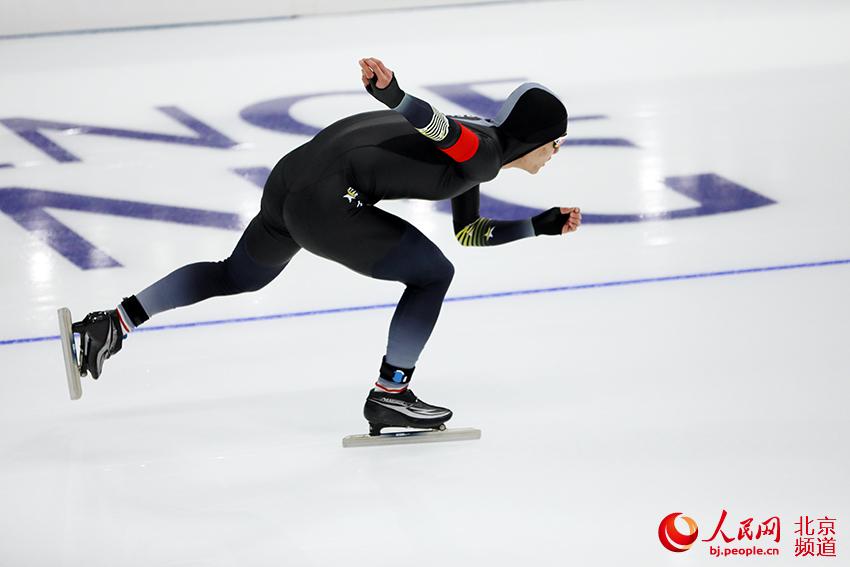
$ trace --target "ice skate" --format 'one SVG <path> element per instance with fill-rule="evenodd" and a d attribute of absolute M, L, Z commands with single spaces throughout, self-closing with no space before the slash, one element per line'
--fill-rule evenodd
<path fill-rule="evenodd" d="M 98 379 L 102 372 L 104 361 L 121 349 L 124 335 L 118 317 L 117 310 L 103 311 L 89 313 L 83 320 L 72 324 L 70 310 L 62 307 L 58 312 L 60 331 L 60 340 L 62 345 L 70 396 L 72 400 L 80 399 L 82 393 L 80 377 L 90 374 L 93 379 Z M 79 350 L 77 346 L 75 336 L 79 336 Z"/>
<path fill-rule="evenodd" d="M 375 390 L 370 391 L 364 407 L 364 416 L 370 425 L 370 435 L 376 436 L 380 434 L 382 429 L 386 427 L 400 427 L 445 430 L 445 422 L 452 418 L 452 413 L 449 409 L 431 405 L 419 400 L 409 388 L 401 393 L 388 393 Z"/>
<path fill-rule="evenodd" d="M 343 439 L 343 446 L 348 447 L 460 440 L 480 438 L 480 430 L 470 428 L 454 429 L 447 429 L 444 424 L 453 416 L 450 409 L 428 404 L 418 399 L 409 388 L 401 393 L 389 393 L 373 390 L 369 393 L 364 408 L 364 416 L 369 423 L 369 434 L 349 436 Z M 381 434 L 384 428 L 405 428 L 405 430 Z"/>

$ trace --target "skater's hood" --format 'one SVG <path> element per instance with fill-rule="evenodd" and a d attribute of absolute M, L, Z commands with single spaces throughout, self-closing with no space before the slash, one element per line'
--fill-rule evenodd
<path fill-rule="evenodd" d="M 504 102 L 493 119 L 468 120 L 471 117 L 461 117 L 462 120 L 481 125 L 493 127 L 496 131 L 502 151 L 502 166 L 534 150 L 544 144 L 565 135 L 567 130 L 568 115 L 564 104 L 551 90 L 540 84 L 532 82 L 526 82 L 517 87 Z"/>

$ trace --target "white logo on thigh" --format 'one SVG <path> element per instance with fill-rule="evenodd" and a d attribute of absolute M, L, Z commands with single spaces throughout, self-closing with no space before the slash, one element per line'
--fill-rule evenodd
<path fill-rule="evenodd" d="M 349 203 L 357 203 L 356 207 L 360 207 L 364 204 L 358 199 L 359 193 L 351 187 L 349 187 L 344 195 L 342 195 L 343 198 L 348 200 Z"/>

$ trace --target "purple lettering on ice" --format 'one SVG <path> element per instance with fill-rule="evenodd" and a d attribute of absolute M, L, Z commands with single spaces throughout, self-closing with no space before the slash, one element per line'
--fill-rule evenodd
<path fill-rule="evenodd" d="M 504 100 L 493 99 L 475 90 L 472 86 L 500 83 L 521 83 L 527 79 L 519 77 L 468 82 L 426 85 L 425 88 L 454 103 L 470 111 L 476 116 L 494 118 L 497 114 Z"/>
<path fill-rule="evenodd" d="M 272 171 L 268 167 L 260 166 L 256 167 L 245 167 L 232 169 L 232 171 L 241 177 L 250 182 L 260 189 L 264 189 L 266 181 Z"/>
<path fill-rule="evenodd" d="M 582 223 L 605 224 L 677 219 L 746 210 L 773 204 L 774 201 L 740 185 L 713 173 L 704 173 L 696 175 L 671 177 L 664 178 L 664 184 L 671 189 L 698 202 L 699 206 L 682 209 L 650 213 L 606 214 L 582 213 Z M 516 204 L 487 196 L 481 193 L 481 216 L 503 219 L 522 219 L 535 215 L 544 210 Z M 440 201 L 436 207 L 442 212 L 451 213 L 451 201 Z"/>
<path fill-rule="evenodd" d="M 365 90 L 347 90 L 343 91 L 331 91 L 296 95 L 273 99 L 256 103 L 243 109 L 240 113 L 240 118 L 253 125 L 265 129 L 298 135 L 313 136 L 319 132 L 321 128 L 307 124 L 296 119 L 291 114 L 291 108 L 298 102 L 312 98 L 329 96 L 350 95 L 370 96 Z"/>
<path fill-rule="evenodd" d="M 36 189 L 17 187 L 0 188 L 0 210 L 75 265 L 84 270 L 122 266 L 121 264 L 48 213 L 45 208 L 72 210 L 108 215 L 234 230 L 241 230 L 246 224 L 239 215 L 232 213 L 87 196 Z"/>
<path fill-rule="evenodd" d="M 229 149 L 237 145 L 236 141 L 175 106 L 164 106 L 157 109 L 193 131 L 196 136 L 186 136 L 142 131 L 27 118 L 2 118 L 0 122 L 19 136 L 58 162 L 77 162 L 81 159 L 43 134 L 42 130 L 73 131 L 80 134 L 96 135 L 130 139 L 222 149 Z"/>
<path fill-rule="evenodd" d="M 740 211 L 775 204 L 772 200 L 716 174 L 707 173 L 689 176 L 668 177 L 664 179 L 665 186 L 698 202 L 700 206 L 653 213 L 609 214 L 583 213 L 583 223 L 605 224 L 676 219 Z M 513 203 L 488 196 L 482 192 L 480 196 L 480 214 L 485 217 L 509 220 L 528 218 L 544 210 Z M 265 167 L 235 168 L 234 172 L 252 183 L 259 189 L 263 189 L 271 169 Z M 440 212 L 451 214 L 451 200 L 434 202 L 435 209 Z"/>
<path fill-rule="evenodd" d="M 244 108 L 240 113 L 241 118 L 247 122 L 260 128 L 297 135 L 313 136 L 319 132 L 322 128 L 302 122 L 292 116 L 291 109 L 297 103 L 308 99 L 320 97 L 348 95 L 369 96 L 365 91 L 356 90 L 320 92 L 289 96 L 260 102 Z M 522 82 L 523 78 L 443 84 L 424 86 L 428 89 L 475 114 L 484 117 L 494 117 L 504 101 L 488 97 L 474 90 L 472 86 L 495 83 Z M 573 146 L 594 146 L 637 147 L 631 141 L 621 138 L 594 138 L 568 137 L 563 144 Z M 586 115 L 570 117 L 570 122 L 589 120 L 607 119 L 606 115 Z"/>
<path fill-rule="evenodd" d="M 116 267 L 121 264 L 48 213 L 45 209 L 54 208 L 240 231 L 246 224 L 240 216 L 233 213 L 79 195 L 31 188 L 8 187 L 0 189 L 0 210 L 81 269 Z M 222 149 L 232 148 L 238 143 L 175 106 L 158 109 L 194 132 L 196 136 L 183 136 L 25 118 L 0 119 L 5 126 L 58 162 L 76 162 L 79 158 L 44 135 L 43 130 L 65 131 L 72 130 L 78 133 Z M 696 175 L 669 177 L 662 180 L 667 187 L 696 201 L 699 206 L 652 213 L 602 214 L 583 213 L 583 222 L 600 224 L 675 219 L 739 211 L 774 204 L 772 200 L 716 174 L 704 173 Z M 314 135 L 321 129 L 294 119 L 290 111 L 297 102 L 316 97 L 338 95 L 367 95 L 364 90 L 323 92 L 285 97 L 257 103 L 242 110 L 240 116 L 252 125 L 285 133 L 308 136 Z M 433 85 L 427 88 L 477 115 L 494 116 L 502 102 L 476 92 L 472 86 L 507 81 L 499 80 Z M 538 213 L 539 209 L 504 201 L 481 194 L 481 215 L 495 218 L 527 218 Z M 564 142 L 568 145 L 637 148 L 635 144 L 623 138 L 577 138 L 571 136 Z M 267 166 L 232 168 L 240 176 L 262 190 L 270 171 Z M 570 121 L 606 119 L 603 114 L 570 117 Z M 450 201 L 435 203 L 437 211 L 451 213 Z M 3 162 L 0 167 L 14 166 Z"/>

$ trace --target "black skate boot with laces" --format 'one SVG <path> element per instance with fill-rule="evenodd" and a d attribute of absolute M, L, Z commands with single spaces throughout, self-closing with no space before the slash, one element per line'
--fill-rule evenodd
<path fill-rule="evenodd" d="M 445 422 L 452 418 L 452 413 L 449 409 L 428 404 L 418 399 L 409 388 L 399 393 L 392 393 L 375 390 L 370 391 L 364 407 L 364 416 L 369 423 L 371 436 L 380 435 L 382 429 L 386 427 L 404 427 L 411 428 L 445 430 Z"/>
<path fill-rule="evenodd" d="M 80 334 L 80 349 L 79 368 L 81 377 L 90 373 L 93 379 L 98 379 L 102 372 L 104 361 L 121 350 L 124 334 L 118 316 L 117 310 L 90 312 L 83 320 L 72 325 L 73 332 Z"/>

